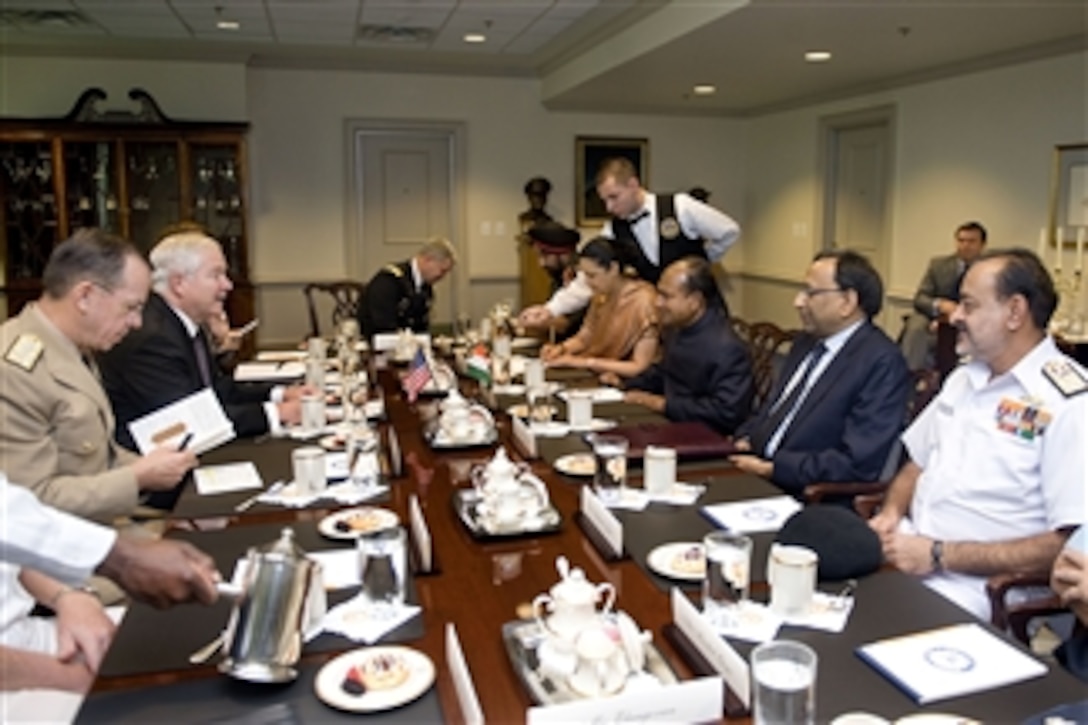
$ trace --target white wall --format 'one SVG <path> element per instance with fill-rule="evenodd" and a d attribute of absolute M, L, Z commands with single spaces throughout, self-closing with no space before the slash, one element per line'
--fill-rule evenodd
<path fill-rule="evenodd" d="M 1087 53 L 1076 53 L 752 119 L 748 132 L 746 219 L 744 250 L 746 274 L 798 281 L 808 259 L 819 247 L 815 228 L 820 197 L 820 171 L 818 167 L 819 122 L 821 117 L 891 104 L 895 105 L 897 133 L 892 218 L 892 251 L 887 282 L 891 295 L 911 297 L 931 256 L 951 253 L 954 227 L 969 219 L 979 220 L 989 229 L 991 246 L 1037 246 L 1040 229 L 1046 224 L 1054 145 L 1088 141 L 1088 85 L 1086 81 Z M 791 321 L 787 306 L 793 286 L 765 279 L 746 278 L 742 285 L 747 305 L 741 310 L 744 317 Z M 794 222 L 806 223 L 809 234 L 794 236 Z M 897 320 L 889 329 L 898 332 Z"/>

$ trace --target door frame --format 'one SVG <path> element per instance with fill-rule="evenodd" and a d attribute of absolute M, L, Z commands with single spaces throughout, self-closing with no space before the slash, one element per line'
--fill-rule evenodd
<path fill-rule="evenodd" d="M 361 146 L 365 136 L 393 136 L 398 135 L 446 139 L 449 169 L 450 239 L 457 251 L 457 263 L 452 272 L 451 313 L 455 321 L 469 301 L 469 253 L 466 230 L 466 215 L 465 150 L 467 131 L 465 123 L 456 121 L 428 121 L 385 119 L 346 119 L 344 126 L 344 148 L 350 152 L 345 154 L 346 194 L 344 207 L 346 216 L 343 259 L 347 276 L 353 276 L 361 266 L 362 248 L 363 210 L 361 201 L 364 182 L 361 162 Z"/>
<path fill-rule="evenodd" d="M 875 267 L 884 269 L 883 275 L 886 290 L 892 273 L 892 251 L 891 246 L 894 211 L 893 207 L 897 134 L 896 121 L 897 109 L 894 103 L 871 108 L 825 116 L 819 118 L 818 161 L 817 168 L 822 187 L 820 191 L 816 214 L 817 250 L 824 251 L 832 249 L 835 218 L 835 192 L 838 175 L 837 155 L 839 137 L 842 132 L 870 126 L 885 126 L 888 138 L 888 158 L 885 167 L 884 210 L 882 230 L 879 244 L 887 256 L 882 260 L 873 260 Z"/>

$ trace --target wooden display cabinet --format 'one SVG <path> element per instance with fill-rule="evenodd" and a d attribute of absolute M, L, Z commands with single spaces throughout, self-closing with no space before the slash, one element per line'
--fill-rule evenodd
<path fill-rule="evenodd" d="M 149 95 L 135 88 L 128 94 L 139 110 L 132 112 L 98 111 L 107 94 L 96 88 L 84 92 L 67 117 L 40 119 L 0 118 L 0 249 L 8 314 L 13 315 L 41 293 L 41 275 L 53 247 L 81 227 L 99 226 L 130 240 L 146 254 L 164 228 L 181 221 L 194 221 L 204 226 L 223 246 L 235 288 L 228 301 L 228 312 L 233 323 L 242 324 L 254 318 L 254 292 L 248 272 L 246 123 L 174 121 L 164 115 Z"/>

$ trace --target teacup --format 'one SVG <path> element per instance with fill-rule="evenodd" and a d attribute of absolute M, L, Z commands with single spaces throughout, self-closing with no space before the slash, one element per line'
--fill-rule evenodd
<path fill-rule="evenodd" d="M 603 625 L 584 630 L 578 635 L 575 645 L 575 651 L 577 659 L 574 673 L 569 678 L 570 687 L 580 694 L 589 697 L 599 697 L 613 694 L 622 688 L 630 671 L 626 659 L 616 640 L 609 633 Z"/>
<path fill-rule="evenodd" d="M 810 549 L 800 546 L 773 544 L 768 559 L 767 581 L 771 588 L 770 607 L 775 613 L 785 616 L 802 614 L 809 608 L 814 595 L 817 576 L 818 555 Z"/>

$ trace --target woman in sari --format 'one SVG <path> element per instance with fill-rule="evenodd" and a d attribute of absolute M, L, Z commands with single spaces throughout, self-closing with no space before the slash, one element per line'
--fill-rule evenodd
<path fill-rule="evenodd" d="M 586 244 L 579 253 L 578 268 L 594 294 L 581 328 L 576 335 L 560 344 L 545 346 L 540 357 L 551 366 L 582 368 L 599 374 L 612 373 L 624 377 L 636 376 L 652 364 L 658 353 L 659 333 L 655 309 L 656 291 L 648 282 L 627 277 L 623 272 L 621 259 L 613 242 L 605 237 L 597 237 Z"/>

